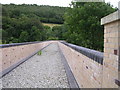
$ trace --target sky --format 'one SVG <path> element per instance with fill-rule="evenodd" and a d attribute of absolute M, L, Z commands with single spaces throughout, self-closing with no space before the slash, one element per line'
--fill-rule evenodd
<path fill-rule="evenodd" d="M 68 4 L 70 4 L 72 0 L 0 0 L 0 3 L 4 4 L 8 4 L 12 3 L 17 4 L 24 4 L 22 3 L 27 4 L 32 4 L 45 5 L 57 6 L 61 6 L 66 7 L 70 5 Z M 118 3 L 120 0 L 105 0 L 105 2 L 110 2 L 114 7 L 118 7 Z"/>

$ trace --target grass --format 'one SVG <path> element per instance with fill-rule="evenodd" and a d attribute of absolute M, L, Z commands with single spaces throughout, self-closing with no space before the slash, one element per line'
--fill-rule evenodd
<path fill-rule="evenodd" d="M 0 40 L 0 44 L 2 44 L 2 40 Z"/>
<path fill-rule="evenodd" d="M 42 51 L 40 51 L 36 54 L 39 55 L 43 54 L 42 53 Z"/>
<path fill-rule="evenodd" d="M 47 23 L 41 23 L 45 26 L 48 26 L 52 28 L 52 27 L 57 26 L 61 26 L 63 24 L 59 24 Z"/>

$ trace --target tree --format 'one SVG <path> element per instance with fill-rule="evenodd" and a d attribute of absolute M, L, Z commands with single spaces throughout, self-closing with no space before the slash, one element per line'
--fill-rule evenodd
<path fill-rule="evenodd" d="M 5 44 L 7 40 L 7 36 L 8 34 L 5 30 L 1 29 L 0 30 L 0 40 L 2 40 L 2 43 Z"/>
<path fill-rule="evenodd" d="M 22 32 L 21 33 L 19 38 L 19 42 L 27 42 L 29 37 L 29 36 L 28 32 L 24 31 Z"/>
<path fill-rule="evenodd" d="M 104 39 L 103 34 L 104 36 L 103 26 L 100 25 L 101 18 L 115 11 L 115 9 L 103 2 L 91 2 L 93 3 L 89 2 L 72 2 L 72 7 L 74 8 L 69 8 L 65 14 L 64 16 L 65 22 L 64 21 L 66 28 L 67 26 L 67 33 L 66 31 L 65 36 L 67 36 L 67 41 L 75 44 L 89 48 L 98 50 L 103 51 L 103 43 Z"/>
<path fill-rule="evenodd" d="M 65 31 L 66 32 L 65 26 L 63 25 L 61 26 L 55 26 L 52 28 L 53 36 L 54 37 L 58 38 L 60 40 L 65 39 L 64 36 Z"/>
<path fill-rule="evenodd" d="M 47 28 L 43 26 L 41 22 L 52 23 L 63 23 L 63 20 L 64 22 L 62 15 L 63 17 L 66 8 L 65 7 L 51 6 L 39 5 L 39 6 L 35 4 L 27 4 L 29 5 L 24 4 L 20 5 L 10 4 L 6 4 L 2 5 L 2 7 L 3 12 L 2 13 L 2 23 L 3 33 L 5 33 L 4 37 L 3 38 L 3 42 L 6 43 L 20 42 L 39 41 L 47 40 L 51 37 L 56 38 L 52 36 L 54 35 L 53 34 L 52 29 L 47 27 Z M 6 35 L 7 33 L 7 37 Z"/>
<path fill-rule="evenodd" d="M 30 38 L 28 38 L 32 41 L 42 41 L 42 32 L 39 30 L 41 29 L 39 29 L 35 26 L 33 26 L 31 30 L 32 30 L 30 34 Z"/>

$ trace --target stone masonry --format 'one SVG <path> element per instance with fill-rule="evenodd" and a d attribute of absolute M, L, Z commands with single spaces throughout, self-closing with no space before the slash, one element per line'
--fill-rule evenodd
<path fill-rule="evenodd" d="M 120 40 L 120 11 L 116 11 L 118 12 L 115 12 L 103 18 L 102 17 L 101 24 L 104 25 L 104 56 L 103 71 L 103 76 L 102 87 L 105 88 L 118 88 L 118 85 L 114 82 L 117 80 L 119 80 L 118 76 L 119 76 L 118 74 L 119 70 L 118 72 L 119 64 L 119 56 Z"/>

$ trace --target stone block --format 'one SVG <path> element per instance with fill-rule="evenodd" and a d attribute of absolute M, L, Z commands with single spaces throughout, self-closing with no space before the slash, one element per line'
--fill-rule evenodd
<path fill-rule="evenodd" d="M 115 12 L 101 19 L 101 25 L 104 25 L 110 23 L 114 21 L 116 21 L 120 19 L 120 14 L 119 16 L 120 11 L 119 10 Z"/>

